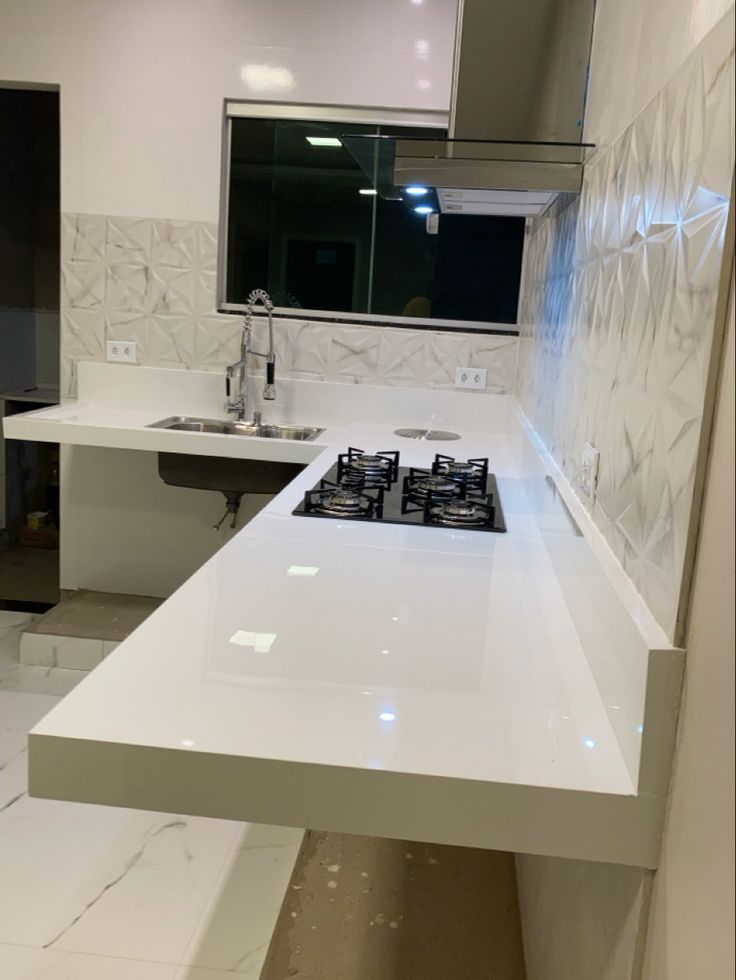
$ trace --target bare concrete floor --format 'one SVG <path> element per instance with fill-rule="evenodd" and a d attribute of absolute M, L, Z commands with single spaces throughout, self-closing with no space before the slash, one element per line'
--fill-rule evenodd
<path fill-rule="evenodd" d="M 525 975 L 513 855 L 497 852 L 309 831 L 294 871 L 260 980 L 498 980 L 524 980 Z"/>
<path fill-rule="evenodd" d="M 81 590 L 72 594 L 67 593 L 60 603 L 42 616 L 27 632 L 115 641 L 122 641 L 135 629 L 162 603 L 163 599 Z"/>

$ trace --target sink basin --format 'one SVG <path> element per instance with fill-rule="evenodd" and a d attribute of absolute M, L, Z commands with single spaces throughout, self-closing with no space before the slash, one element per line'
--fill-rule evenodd
<path fill-rule="evenodd" d="M 325 430 L 321 428 L 293 425 L 283 425 L 263 423 L 255 424 L 225 420 L 217 420 L 183 416 L 173 416 L 151 424 L 147 427 L 179 431 L 207 433 L 252 437 L 307 441 L 313 440 Z"/>
<path fill-rule="evenodd" d="M 203 456 L 159 452 L 158 457 L 158 468 L 161 479 L 169 485 L 195 489 L 217 491 L 226 494 L 277 494 L 304 469 L 305 464 L 284 462 Z"/>

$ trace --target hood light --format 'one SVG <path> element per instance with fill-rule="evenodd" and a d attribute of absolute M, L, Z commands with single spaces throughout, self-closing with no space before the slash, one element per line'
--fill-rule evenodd
<path fill-rule="evenodd" d="M 311 146 L 318 147 L 338 147 L 343 145 L 338 138 L 332 137 L 313 137 L 310 136 L 306 137 L 307 141 Z"/>

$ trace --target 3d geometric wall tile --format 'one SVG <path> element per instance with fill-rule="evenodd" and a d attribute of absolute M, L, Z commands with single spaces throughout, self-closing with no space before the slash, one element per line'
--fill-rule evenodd
<path fill-rule="evenodd" d="M 237 359 L 242 318 L 217 314 L 215 304 L 217 249 L 216 226 L 201 222 L 64 214 L 62 236 L 62 395 L 74 397 L 77 360 L 104 360 L 106 339 L 135 340 L 141 364 L 187 369 L 220 370 Z M 276 321 L 275 340 L 279 376 L 361 383 L 446 388 L 453 388 L 455 366 L 488 367 L 488 389 L 499 394 L 513 389 L 518 348 L 517 337 L 338 324 L 329 325 L 312 321 Z M 256 346 L 266 344 L 256 327 Z"/>
<path fill-rule="evenodd" d="M 601 452 L 598 491 L 592 517 L 669 637 L 674 637 L 691 507 L 734 161 L 733 35 L 731 17 L 723 19 L 614 145 L 599 153 L 586 170 L 582 195 L 556 217 L 528 226 L 521 305 L 518 392 L 527 415 L 574 487 L 577 482 L 582 444 L 592 442 Z"/>

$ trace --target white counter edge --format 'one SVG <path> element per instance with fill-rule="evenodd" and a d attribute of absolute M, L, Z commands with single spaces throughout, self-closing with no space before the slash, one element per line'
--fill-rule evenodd
<path fill-rule="evenodd" d="M 655 794 L 615 795 L 400 773 L 211 754 L 43 735 L 30 733 L 30 794 L 55 799 L 231 819 L 283 826 L 313 827 L 321 830 L 485 848 L 646 867 L 656 866 L 664 811 L 663 800 Z M 198 786 L 196 801 L 181 789 L 194 779 Z"/>
<path fill-rule="evenodd" d="M 56 410 L 44 409 L 4 418 L 3 431 L 6 439 L 12 439 L 106 448 L 288 462 L 309 464 L 327 447 L 320 440 L 302 441 L 179 431 L 148 427 L 150 423 L 135 425 L 125 425 L 125 411 L 107 410 L 110 421 L 106 424 L 94 424 L 65 421 L 64 416 L 65 404 Z M 47 417 L 55 411 L 58 417 Z M 121 418 L 116 421 L 116 412 Z"/>

